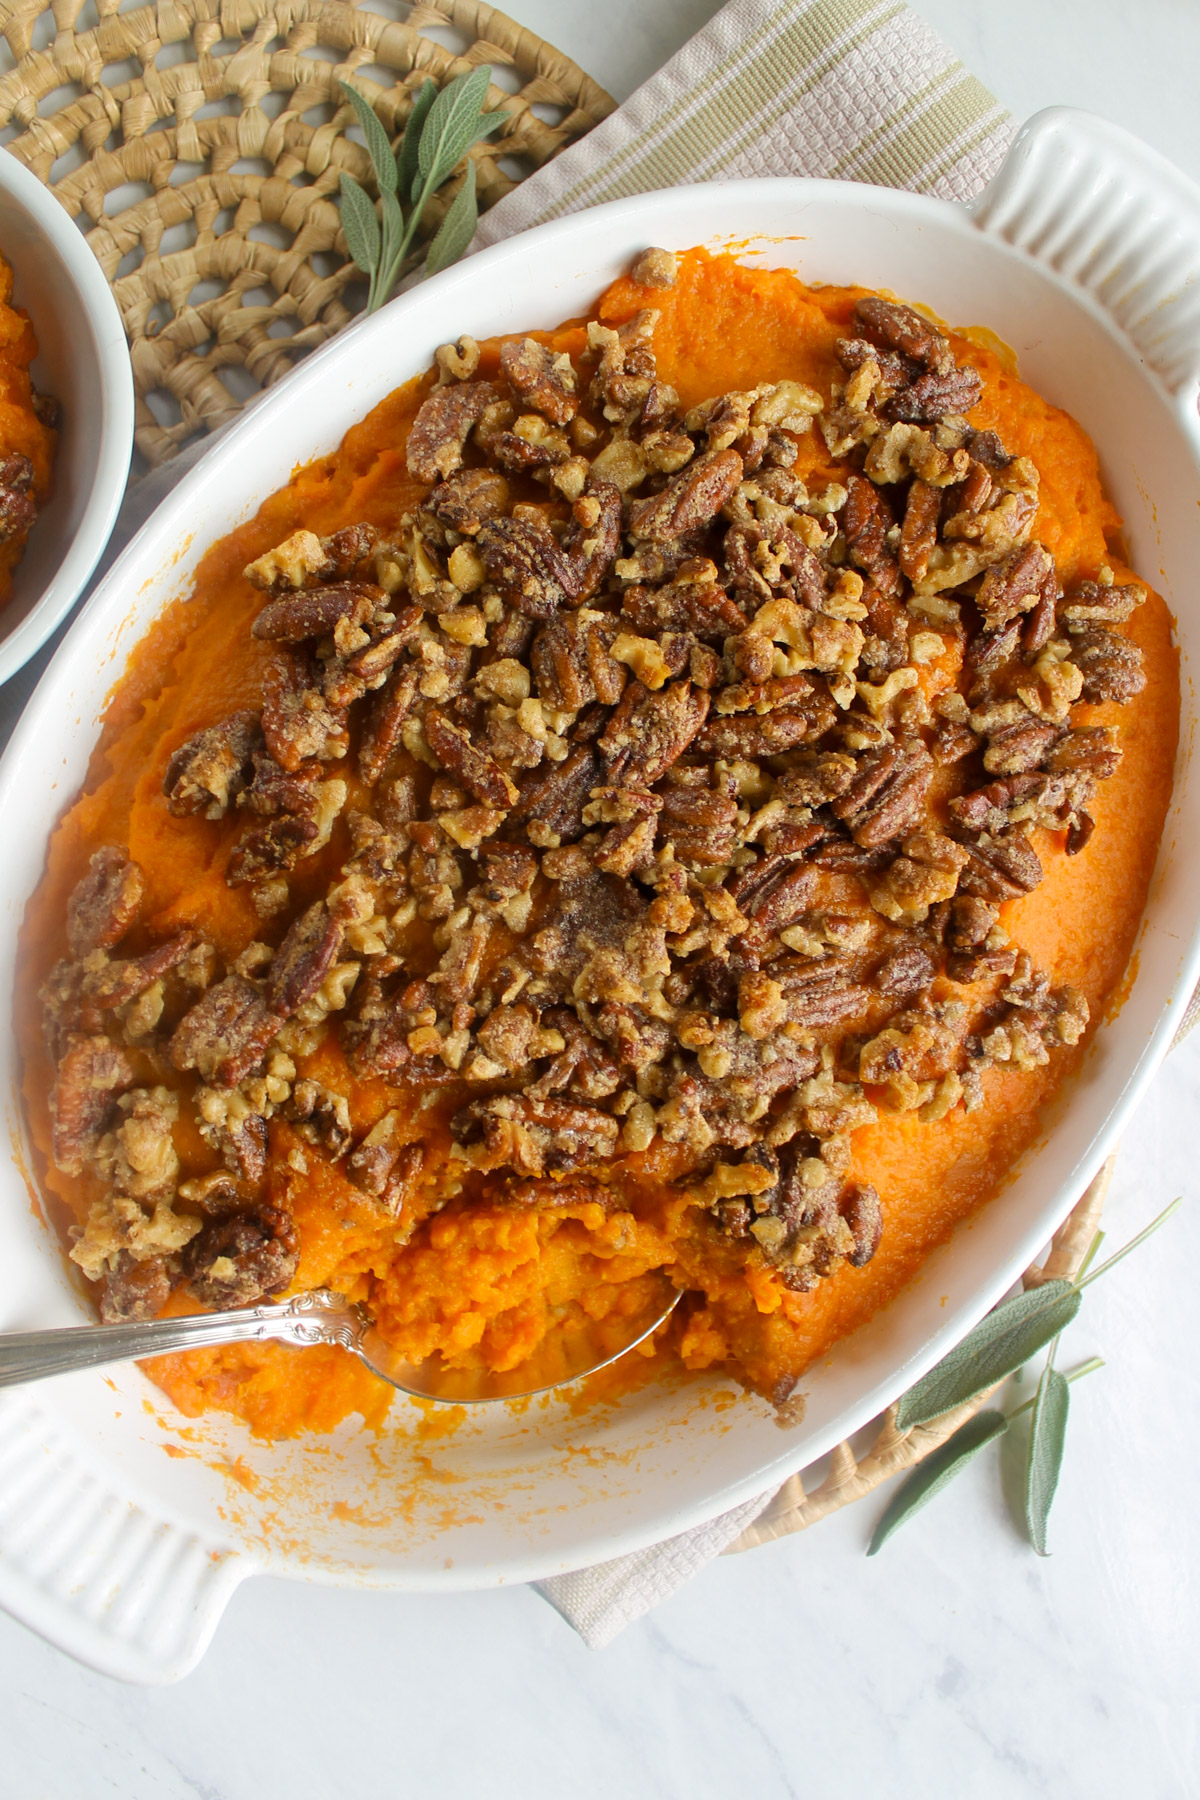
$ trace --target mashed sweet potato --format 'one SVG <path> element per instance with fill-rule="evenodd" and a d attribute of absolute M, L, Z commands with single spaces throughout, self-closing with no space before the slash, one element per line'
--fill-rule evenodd
<path fill-rule="evenodd" d="M 112 702 L 84 791 L 61 818 L 26 923 L 18 1005 L 28 1117 L 46 1199 L 113 1317 L 327 1285 L 364 1304 L 403 1355 L 511 1371 L 574 1330 L 620 1331 L 661 1269 L 688 1295 L 673 1330 L 686 1367 L 731 1366 L 754 1389 L 782 1398 L 810 1363 L 882 1307 L 1012 1169 L 1077 1060 L 1128 964 L 1169 799 L 1178 727 L 1178 673 L 1167 608 L 1122 565 L 1117 520 L 1086 435 L 980 340 L 936 331 L 906 309 L 696 252 L 611 286 L 590 321 L 541 338 L 452 348 L 442 369 L 399 390 L 204 557 L 191 595 L 169 607 L 136 651 Z M 383 1413 L 387 1395 L 350 1357 L 265 1346 L 163 1359 L 150 1372 L 183 1410 L 230 1409 L 268 1437 Z"/>

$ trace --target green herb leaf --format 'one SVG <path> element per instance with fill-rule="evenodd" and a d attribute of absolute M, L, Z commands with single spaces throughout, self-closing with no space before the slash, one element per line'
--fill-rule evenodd
<path fill-rule="evenodd" d="M 1182 1204 L 1182 1196 L 1177 1196 L 1155 1219 L 1111 1257 L 1083 1278 L 1076 1277 L 1076 1285 L 1080 1291 L 1114 1267 L 1152 1235 L 1176 1213 Z"/>
<path fill-rule="evenodd" d="M 1067 1378 L 1048 1363 L 1042 1374 L 1034 1401 L 1026 1469 L 1025 1498 L 1025 1519 L 1031 1542 L 1039 1555 L 1046 1556 L 1046 1525 L 1058 1484 L 1063 1457 L 1069 1405 L 1069 1384 Z"/>
<path fill-rule="evenodd" d="M 381 249 L 381 234 L 374 204 L 356 180 L 343 171 L 340 176 L 342 225 L 348 249 L 353 260 L 363 272 L 373 277 L 379 262 Z"/>
<path fill-rule="evenodd" d="M 365 96 L 343 80 L 339 82 L 340 89 L 354 107 L 360 125 L 363 130 L 380 194 L 396 192 L 398 178 L 397 165 L 386 130 L 372 106 Z"/>
<path fill-rule="evenodd" d="M 1008 1420 L 1000 1411 L 984 1410 L 970 1419 L 917 1467 L 896 1492 L 875 1529 L 867 1553 L 874 1556 L 894 1532 L 946 1486 L 984 1447 L 1007 1430 Z"/>
<path fill-rule="evenodd" d="M 438 93 L 435 83 L 427 78 L 415 98 L 402 138 L 397 156 L 398 192 L 409 197 L 418 168 L 418 150 L 424 124 Z"/>
<path fill-rule="evenodd" d="M 394 246 L 400 242 L 405 229 L 403 215 L 398 199 L 393 193 L 385 192 L 380 195 L 383 226 L 384 248 L 385 259 Z"/>
<path fill-rule="evenodd" d="M 1066 1281 L 1053 1281 L 1013 1297 L 985 1317 L 952 1352 L 901 1397 L 896 1420 L 901 1431 L 933 1419 L 987 1390 L 1017 1370 L 1069 1324 L 1079 1310 L 1082 1295 Z"/>
<path fill-rule="evenodd" d="M 484 115 L 481 110 L 490 80 L 491 68 L 483 65 L 466 75 L 458 77 L 439 92 L 429 111 L 418 147 L 418 176 L 413 185 L 413 199 L 418 198 L 418 186 L 431 192 L 449 175 L 472 145 L 499 127 L 506 115 L 499 113 Z"/>
<path fill-rule="evenodd" d="M 464 181 L 428 248 L 425 261 L 425 271 L 427 275 L 436 273 L 453 263 L 463 254 L 471 240 L 478 221 L 478 209 L 476 201 L 476 173 L 474 163 L 468 161 Z"/>

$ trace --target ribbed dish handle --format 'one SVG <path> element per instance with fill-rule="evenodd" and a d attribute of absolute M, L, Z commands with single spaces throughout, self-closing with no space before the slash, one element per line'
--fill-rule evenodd
<path fill-rule="evenodd" d="M 174 1683 L 199 1661 L 236 1586 L 260 1566 L 244 1552 L 207 1534 L 150 1514 L 81 1458 L 52 1419 L 19 1393 L 0 1396 L 0 1606 L 61 1649 L 107 1675 L 142 1684 Z"/>
<path fill-rule="evenodd" d="M 1119 127 L 1074 108 L 1056 107 L 1038 113 L 1021 128 L 1001 169 L 971 207 L 977 224 L 1087 290 L 1121 329 L 1173 396 L 1191 410 L 1200 392 L 1200 189 L 1162 156 Z"/>

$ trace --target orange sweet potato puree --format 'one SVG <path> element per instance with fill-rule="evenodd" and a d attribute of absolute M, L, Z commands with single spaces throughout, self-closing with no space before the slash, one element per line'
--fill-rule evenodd
<path fill-rule="evenodd" d="M 41 421 L 34 410 L 30 366 L 37 354 L 37 342 L 32 322 L 22 309 L 12 307 L 13 273 L 6 261 L 0 256 L 0 459 L 17 453 L 28 458 L 34 469 L 30 493 L 39 511 L 50 495 L 53 458 L 57 439 L 56 431 Z M 12 598 L 12 573 L 24 550 L 27 535 L 21 531 L 0 541 L 0 608 Z"/>
<path fill-rule="evenodd" d="M 681 1152 L 660 1143 L 616 1169 L 627 1211 L 583 1203 L 546 1213 L 453 1201 L 401 1245 L 396 1223 L 308 1146 L 308 1173 L 290 1167 L 291 1127 L 271 1122 L 272 1187 L 293 1208 L 302 1247 L 296 1290 L 327 1283 L 369 1306 L 386 1336 L 414 1358 L 439 1348 L 449 1359 L 503 1370 L 519 1363 L 562 1323 L 614 1330 L 645 1294 L 650 1272 L 665 1265 L 694 1298 L 675 1328 L 675 1353 L 693 1370 L 733 1360 L 753 1387 L 771 1393 L 885 1305 L 956 1225 L 989 1198 L 1039 1131 L 1042 1110 L 1077 1063 L 1083 1046 L 1031 1071 L 987 1070 L 983 1107 L 927 1125 L 912 1113 L 887 1115 L 855 1134 L 853 1176 L 884 1196 L 882 1245 L 863 1269 L 846 1265 L 808 1294 L 784 1289 L 768 1266 L 717 1235 L 677 1185 Z M 67 1179 L 49 1161 L 51 1065 L 41 1045 L 37 988 L 64 947 L 65 900 L 95 847 L 124 844 L 146 874 L 145 922 L 155 938 L 196 925 L 230 958 L 264 931 L 245 889 L 228 889 L 221 873 L 238 822 L 171 817 L 161 796 L 164 766 L 180 742 L 238 707 L 258 707 L 268 648 L 249 636 L 262 597 L 241 576 L 246 564 L 301 526 L 322 534 L 364 519 L 386 530 L 420 493 L 405 471 L 405 434 L 429 383 L 425 377 L 387 397 L 329 456 L 307 466 L 202 560 L 192 594 L 170 606 L 136 650 L 112 700 L 83 794 L 67 809 L 51 840 L 46 876 L 26 915 L 17 1010 L 25 1058 L 24 1095 L 45 1194 L 60 1225 L 87 1216 L 89 1178 Z M 1131 705 L 1077 708 L 1074 722 L 1111 724 L 1125 753 L 1117 773 L 1097 790 L 1091 843 L 1070 859 L 1043 833 L 1045 881 L 1005 913 L 1005 926 L 1041 967 L 1087 996 L 1095 1028 L 1132 952 L 1170 793 L 1178 730 L 1178 670 L 1167 607 L 1152 594 L 1128 627 L 1146 655 L 1147 688 Z M 647 304 L 662 310 L 655 336 L 659 372 L 688 406 L 714 393 L 789 377 L 827 392 L 840 373 L 833 352 L 862 289 L 807 289 L 789 272 L 763 272 L 696 251 L 683 258 L 675 287 L 651 292 L 621 279 L 601 298 L 596 315 L 615 324 Z M 985 343 L 953 336 L 956 355 L 980 369 L 985 391 L 970 420 L 1039 465 L 1042 498 L 1034 532 L 1055 555 L 1064 582 L 1109 564 L 1121 580 L 1117 516 L 1101 489 L 1094 447 L 1072 419 L 1032 392 Z M 344 1353 L 262 1345 L 161 1359 L 149 1371 L 183 1411 L 233 1410 L 265 1437 L 329 1427 L 352 1412 L 377 1425 L 391 1393 Z M 357 1132 L 397 1104 L 397 1088 L 353 1077 L 333 1043 L 298 1068 L 346 1093 Z M 444 1107 L 411 1095 L 412 1137 L 426 1144 L 426 1172 L 449 1152 Z M 336 832 L 328 851 L 296 871 L 292 901 L 301 906 L 324 893 L 346 851 Z M 175 1140 L 187 1176 L 212 1167 L 215 1158 L 183 1116 Z M 818 474 L 826 460 L 817 433 L 802 441 L 799 474 Z M 578 353 L 585 333 L 576 323 L 551 336 L 556 348 Z M 408 1220 L 429 1211 L 418 1193 L 405 1198 Z M 495 369 L 496 345 L 486 347 L 481 374 Z M 934 687 L 955 678 L 933 666 Z"/>

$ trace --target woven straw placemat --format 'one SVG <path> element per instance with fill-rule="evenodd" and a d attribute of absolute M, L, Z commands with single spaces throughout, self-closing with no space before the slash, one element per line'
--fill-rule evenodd
<path fill-rule="evenodd" d="M 403 128 L 415 94 L 428 76 L 439 85 L 485 62 L 497 72 L 487 103 L 509 114 L 500 135 L 472 150 L 483 209 L 614 110 L 613 99 L 564 55 L 492 7 L 469 0 L 428 0 L 383 11 L 349 0 L 52 0 L 2 0 L 0 28 L 15 66 L 0 76 L 0 124 L 11 152 L 39 175 L 83 228 L 118 300 L 130 344 L 137 399 L 136 445 L 149 465 L 160 464 L 192 439 L 225 423 L 252 394 L 282 378 L 300 357 L 342 328 L 365 301 L 365 282 L 347 254 L 335 198 L 342 169 L 366 181 L 370 164 L 364 147 L 344 133 L 354 118 L 337 85 L 349 77 L 372 101 L 393 137 Z M 435 229 L 452 190 L 428 208 L 427 231 Z"/>

